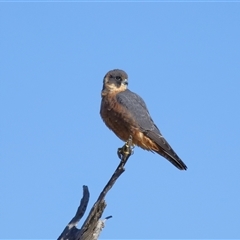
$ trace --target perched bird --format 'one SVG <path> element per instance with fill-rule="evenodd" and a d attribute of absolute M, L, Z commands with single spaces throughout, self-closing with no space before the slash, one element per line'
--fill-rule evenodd
<path fill-rule="evenodd" d="M 169 161 L 180 170 L 186 170 L 187 167 L 174 151 L 162 135 L 152 119 L 144 101 L 139 95 L 128 90 L 128 74 L 122 70 L 115 69 L 108 72 L 104 77 L 103 82 L 103 86 L 101 94 L 102 98 L 101 105 L 100 114 L 107 127 L 111 129 L 122 141 L 127 141 L 131 135 L 132 139 L 132 143 L 146 150 L 158 153 Z"/>

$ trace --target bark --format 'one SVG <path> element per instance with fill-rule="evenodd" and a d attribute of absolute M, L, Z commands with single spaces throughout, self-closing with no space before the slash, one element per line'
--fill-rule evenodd
<path fill-rule="evenodd" d="M 58 238 L 58 240 L 97 240 L 104 226 L 107 219 L 111 218 L 111 216 L 104 219 L 101 219 L 103 213 L 106 206 L 105 198 L 109 190 L 112 188 L 116 181 L 125 170 L 124 167 L 127 161 L 133 152 L 133 148 L 131 136 L 126 144 L 121 148 L 118 149 L 118 155 L 121 160 L 115 171 L 110 179 L 100 194 L 97 200 L 90 211 L 88 216 L 80 229 L 77 228 L 77 225 L 83 216 L 86 210 L 89 200 L 90 194 L 87 186 L 83 186 L 83 196 L 80 202 L 80 204 L 75 215 L 66 227 Z"/>

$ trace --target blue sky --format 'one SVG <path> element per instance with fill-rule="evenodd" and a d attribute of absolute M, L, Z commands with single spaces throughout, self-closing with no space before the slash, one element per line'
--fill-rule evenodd
<path fill-rule="evenodd" d="M 143 97 L 155 122 L 169 143 L 188 166 L 188 171 L 180 171 L 163 158 L 155 154 L 136 148 L 126 167 L 126 171 L 106 197 L 107 205 L 103 217 L 111 215 L 101 235 L 101 239 L 174 238 L 239 238 L 240 212 L 239 174 L 240 98 L 240 3 L 182 3 L 178 2 L 144 3 L 10 3 L 0 3 L 0 101 L 1 107 L 0 130 L 1 157 L 0 184 L 1 193 L 0 206 L 1 238 L 57 238 L 75 213 L 82 195 L 82 185 L 88 185 L 91 196 L 88 212 L 119 162 L 115 150 L 124 144 L 103 124 L 99 114 L 100 98 L 103 77 L 107 71 L 116 68 L 124 69 L 129 74 L 129 88 Z"/>

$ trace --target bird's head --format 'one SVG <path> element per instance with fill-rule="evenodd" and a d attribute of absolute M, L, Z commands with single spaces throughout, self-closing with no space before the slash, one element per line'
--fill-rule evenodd
<path fill-rule="evenodd" d="M 115 92 L 115 93 L 119 92 L 124 91 L 127 89 L 128 83 L 128 77 L 127 73 L 122 70 L 116 69 L 110 71 L 104 76 L 103 83 L 102 95 L 105 95 L 110 92 Z"/>

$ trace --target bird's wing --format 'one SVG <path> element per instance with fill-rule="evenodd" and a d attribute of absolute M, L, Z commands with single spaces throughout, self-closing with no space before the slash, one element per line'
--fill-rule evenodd
<path fill-rule="evenodd" d="M 170 161 L 176 166 L 181 169 L 186 169 L 187 167 L 186 166 L 174 151 L 166 140 L 162 135 L 158 128 L 157 127 L 154 123 L 150 115 L 146 105 L 143 99 L 138 95 L 134 93 L 129 90 L 127 90 L 117 94 L 116 97 L 119 104 L 126 108 L 133 118 L 136 123 L 137 123 L 139 128 L 142 132 L 159 146 L 159 151 L 156 152 L 158 153 L 166 158 Z"/>
<path fill-rule="evenodd" d="M 160 145 L 163 149 L 167 150 L 171 149 L 171 148 L 167 142 L 163 137 L 160 131 L 154 123 L 150 115 L 146 105 L 144 101 L 140 96 L 135 93 L 134 93 L 129 90 L 128 90 L 118 93 L 116 97 L 119 104 L 126 108 L 131 115 L 134 120 L 138 125 L 139 129 L 147 136 Z"/>
<path fill-rule="evenodd" d="M 127 89 L 126 91 L 120 92 L 116 95 L 117 102 L 127 109 L 127 110 L 138 125 L 142 132 L 148 131 L 152 131 L 157 130 L 160 135 L 160 132 L 154 123 L 150 116 L 149 112 L 145 103 L 143 99 L 138 95 L 134 93 Z"/>

